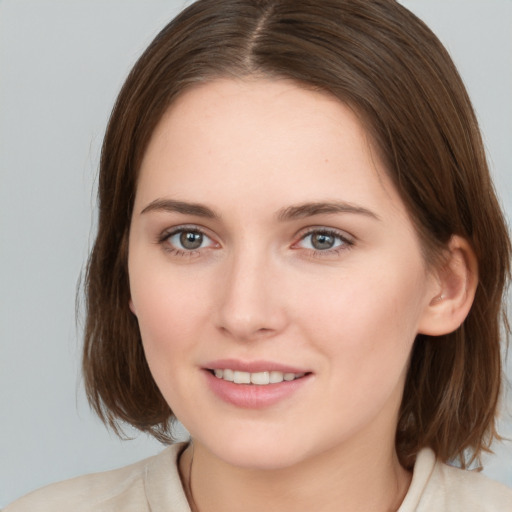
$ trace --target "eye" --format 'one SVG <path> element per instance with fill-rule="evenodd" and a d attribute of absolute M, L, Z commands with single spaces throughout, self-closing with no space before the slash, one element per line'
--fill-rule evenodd
<path fill-rule="evenodd" d="M 166 233 L 162 236 L 160 242 L 165 244 L 169 250 L 181 253 L 193 252 L 204 248 L 215 247 L 217 244 L 208 236 L 202 231 L 197 228 L 189 228 L 183 227 Z"/>
<path fill-rule="evenodd" d="M 176 234 L 169 238 L 169 241 L 175 245 L 181 245 L 181 248 L 188 250 L 194 250 L 199 249 L 202 245 L 205 238 L 203 234 L 199 232 L 189 231 L 183 231 Z"/>
<path fill-rule="evenodd" d="M 342 249 L 350 247 L 353 243 L 346 237 L 336 231 L 325 229 L 315 229 L 305 234 L 296 245 L 301 248 L 317 251 L 325 252 L 329 251 Z"/>

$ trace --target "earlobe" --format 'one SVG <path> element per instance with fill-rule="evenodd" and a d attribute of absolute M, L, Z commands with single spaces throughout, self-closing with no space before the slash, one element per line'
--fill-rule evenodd
<path fill-rule="evenodd" d="M 472 248 L 464 238 L 454 235 L 450 240 L 446 252 L 446 257 L 435 273 L 438 288 L 431 298 L 421 319 L 418 331 L 419 333 L 434 336 L 439 336 L 453 332 L 463 323 L 472 306 L 478 283 L 478 266 L 476 257 Z"/>
<path fill-rule="evenodd" d="M 136 312 L 135 307 L 131 298 L 130 297 L 129 303 L 129 307 L 132 313 L 136 316 Z"/>

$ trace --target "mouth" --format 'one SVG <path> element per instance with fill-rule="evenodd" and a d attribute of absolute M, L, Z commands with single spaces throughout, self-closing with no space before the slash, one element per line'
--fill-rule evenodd
<path fill-rule="evenodd" d="M 274 406 L 283 401 L 291 399 L 303 389 L 309 389 L 315 373 L 304 367 L 294 366 L 274 360 L 244 360 L 232 359 L 220 359 L 206 363 L 202 368 L 209 388 L 215 395 L 223 401 L 238 408 L 258 410 Z"/>
<path fill-rule="evenodd" d="M 225 368 L 223 369 L 210 369 L 209 371 L 218 379 L 237 384 L 264 386 L 272 384 L 278 384 L 285 381 L 290 382 L 302 378 L 307 375 L 307 372 L 296 373 L 271 370 L 267 371 L 251 372 L 242 371 Z"/>

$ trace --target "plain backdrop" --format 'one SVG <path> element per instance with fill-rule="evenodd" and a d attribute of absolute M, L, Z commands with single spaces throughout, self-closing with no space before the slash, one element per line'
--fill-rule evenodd
<path fill-rule="evenodd" d="M 116 95 L 126 75 L 140 53 L 163 26 L 186 4 L 181 0 L 0 0 L 0 507 L 34 488 L 76 475 L 118 467 L 159 451 L 162 445 L 142 435 L 131 441 L 120 441 L 92 415 L 85 400 L 79 374 L 80 354 L 80 327 L 75 325 L 75 298 L 77 282 L 94 235 L 95 185 L 100 145 L 105 125 Z M 512 0 L 403 0 L 406 5 L 426 21 L 448 47 L 466 83 L 478 114 L 499 194 L 510 219 L 512 211 Z M 487 474 L 512 486 L 512 443 L 496 445 L 496 455 L 487 459 Z M 510 397 L 501 432 L 512 437 Z"/>

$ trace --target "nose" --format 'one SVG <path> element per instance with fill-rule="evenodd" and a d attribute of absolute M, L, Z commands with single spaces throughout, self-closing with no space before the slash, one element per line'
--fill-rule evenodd
<path fill-rule="evenodd" d="M 237 340 L 246 341 L 272 337 L 283 331 L 287 324 L 287 317 L 285 305 L 286 297 L 283 291 L 283 276 L 277 264 L 270 257 L 256 253 L 256 251 L 246 251 L 232 257 L 229 262 L 227 271 L 221 278 L 221 280 L 216 322 L 219 329 L 225 334 Z"/>

